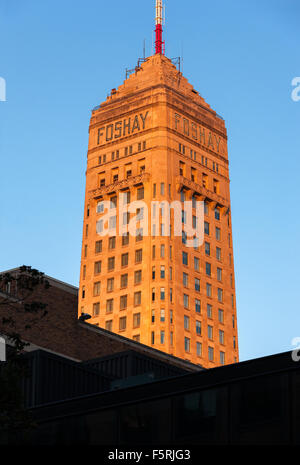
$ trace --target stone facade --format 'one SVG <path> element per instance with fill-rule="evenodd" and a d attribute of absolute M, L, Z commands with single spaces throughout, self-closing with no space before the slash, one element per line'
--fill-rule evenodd
<path fill-rule="evenodd" d="M 113 89 L 108 99 L 93 111 L 90 123 L 87 162 L 85 205 L 78 313 L 91 313 L 94 324 L 181 358 L 208 368 L 238 362 L 238 343 L 231 221 L 229 168 L 227 148 L 227 135 L 224 120 L 216 114 L 166 56 L 156 55 L 149 58 L 117 89 Z M 182 202 L 184 200 L 205 202 L 205 235 L 203 244 L 187 247 L 181 236 L 175 236 L 172 224 L 174 213 L 171 213 L 171 236 L 163 235 L 169 227 L 161 217 L 156 223 L 159 233 L 153 238 L 152 201 Z M 137 237 L 123 238 L 121 228 L 137 214 L 139 221 L 136 225 Z M 146 207 L 141 213 L 138 203 L 132 206 L 128 215 L 120 208 L 142 200 Z M 105 201 L 112 201 L 107 211 Z M 111 230 L 105 235 L 106 224 Z"/>

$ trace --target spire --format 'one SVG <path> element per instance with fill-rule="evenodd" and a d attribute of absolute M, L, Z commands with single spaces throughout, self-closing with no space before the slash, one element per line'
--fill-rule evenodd
<path fill-rule="evenodd" d="M 162 54 L 163 52 L 163 47 L 164 43 L 162 39 L 162 35 L 163 29 L 162 30 L 163 18 L 163 9 L 162 0 L 156 0 L 156 14 L 155 18 L 156 26 L 155 32 L 156 36 L 155 45 L 155 53 L 158 54 Z"/>

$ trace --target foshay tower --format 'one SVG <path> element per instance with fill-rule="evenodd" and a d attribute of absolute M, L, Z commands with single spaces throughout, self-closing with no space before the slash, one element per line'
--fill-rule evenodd
<path fill-rule="evenodd" d="M 229 168 L 227 146 L 227 134 L 224 121 L 205 101 L 170 60 L 163 53 L 161 0 L 156 0 L 156 53 L 144 61 L 118 89 L 113 89 L 106 101 L 93 110 L 90 123 L 86 178 L 86 187 L 79 302 L 79 315 L 86 313 L 92 316 L 91 323 L 207 368 L 238 362 L 238 346 L 231 220 Z M 198 202 L 204 202 L 204 218 L 199 226 L 204 227 L 204 239 L 191 246 L 184 231 L 187 216 L 184 212 L 184 204 L 188 201 L 193 203 L 193 227 L 199 227 L 195 207 Z M 175 208 L 171 210 L 170 225 L 166 220 L 166 210 L 173 201 L 182 206 L 180 220 L 181 234 L 176 236 L 174 226 Z"/>

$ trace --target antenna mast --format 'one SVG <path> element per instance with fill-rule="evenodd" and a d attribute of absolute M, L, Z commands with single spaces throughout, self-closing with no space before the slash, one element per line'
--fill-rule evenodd
<path fill-rule="evenodd" d="M 162 34 L 163 30 L 162 27 L 164 19 L 163 16 L 163 9 L 162 0 L 156 0 L 156 15 L 155 19 L 156 25 L 155 32 L 156 36 L 155 45 L 155 53 L 158 54 L 162 54 L 163 52 L 163 47 L 164 43 L 162 39 Z"/>

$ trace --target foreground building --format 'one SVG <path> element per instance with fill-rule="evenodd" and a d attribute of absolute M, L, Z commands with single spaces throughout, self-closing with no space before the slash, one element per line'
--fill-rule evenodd
<path fill-rule="evenodd" d="M 232 365 L 194 373 L 171 376 L 153 382 L 127 387 L 114 385 L 111 390 L 107 385 L 106 391 L 77 397 L 72 399 L 37 405 L 30 410 L 38 427 L 24 435 L 13 436 L 6 438 L 7 442 L 18 444 L 43 445 L 85 445 L 126 446 L 138 451 L 140 446 L 147 446 L 154 448 L 170 446 L 176 450 L 190 446 L 217 445 L 300 445 L 299 433 L 300 410 L 299 395 L 300 365 L 292 360 L 292 353 L 288 352 Z M 46 371 L 47 363 L 42 365 L 48 377 L 49 390 L 57 391 L 52 365 Z M 66 393 L 76 383 L 79 373 L 73 373 L 72 377 L 66 378 Z M 91 373 L 85 372 L 83 376 L 90 379 Z M 4 443 L 2 435 L 0 443 Z M 194 453 L 198 456 L 200 450 Z M 82 385 L 82 373 L 80 379 Z"/>
<path fill-rule="evenodd" d="M 118 89 L 113 89 L 106 101 L 93 110 L 90 123 L 86 178 L 86 188 L 78 313 L 90 313 L 94 324 L 170 354 L 209 368 L 238 362 L 238 342 L 231 218 L 229 168 L 225 122 L 205 101 L 170 60 L 162 54 L 161 23 L 158 3 L 156 54 L 144 60 Z M 187 202 L 191 202 L 190 214 Z"/>

